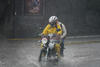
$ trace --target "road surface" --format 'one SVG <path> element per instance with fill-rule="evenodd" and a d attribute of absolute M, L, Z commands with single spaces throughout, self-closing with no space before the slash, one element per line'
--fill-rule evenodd
<path fill-rule="evenodd" d="M 40 46 L 37 40 L 1 40 L 0 43 L 0 67 L 42 67 L 40 63 L 39 65 L 38 58 L 40 51 Z M 93 42 L 95 43 L 91 42 L 93 43 L 72 43 L 74 44 L 65 43 L 65 48 L 66 48 L 64 52 L 64 57 L 62 58 L 61 59 L 60 63 L 57 65 L 50 64 L 45 67 L 100 67 L 100 42 Z"/>

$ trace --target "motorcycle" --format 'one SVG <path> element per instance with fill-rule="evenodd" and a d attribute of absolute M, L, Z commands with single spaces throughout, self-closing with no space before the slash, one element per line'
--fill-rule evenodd
<path fill-rule="evenodd" d="M 42 44 L 41 48 L 42 48 L 40 51 L 39 62 L 44 60 L 43 59 L 43 57 L 45 61 L 52 60 L 52 59 L 58 61 L 59 57 L 60 58 L 57 54 L 57 52 L 55 46 L 55 45 L 60 43 L 60 40 L 58 36 L 54 34 L 48 34 L 47 36 L 43 36 L 41 40 L 41 44 Z"/>

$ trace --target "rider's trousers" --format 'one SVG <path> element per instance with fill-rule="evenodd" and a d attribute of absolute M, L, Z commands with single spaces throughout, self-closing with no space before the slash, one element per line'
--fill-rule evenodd
<path fill-rule="evenodd" d="M 58 55 L 59 58 L 60 56 L 60 44 L 56 44 L 55 47 L 56 51 Z"/>

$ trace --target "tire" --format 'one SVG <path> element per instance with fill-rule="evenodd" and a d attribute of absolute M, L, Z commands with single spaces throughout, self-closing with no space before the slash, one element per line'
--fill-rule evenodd
<path fill-rule="evenodd" d="M 39 62 L 41 62 L 43 57 L 45 57 L 45 50 L 43 49 L 41 49 L 39 58 Z"/>

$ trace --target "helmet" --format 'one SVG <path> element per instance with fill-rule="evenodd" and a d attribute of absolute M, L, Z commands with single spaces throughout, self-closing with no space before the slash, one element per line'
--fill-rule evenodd
<path fill-rule="evenodd" d="M 49 19 L 49 23 L 52 23 L 56 21 L 57 20 L 58 20 L 57 16 L 51 16 Z"/>

